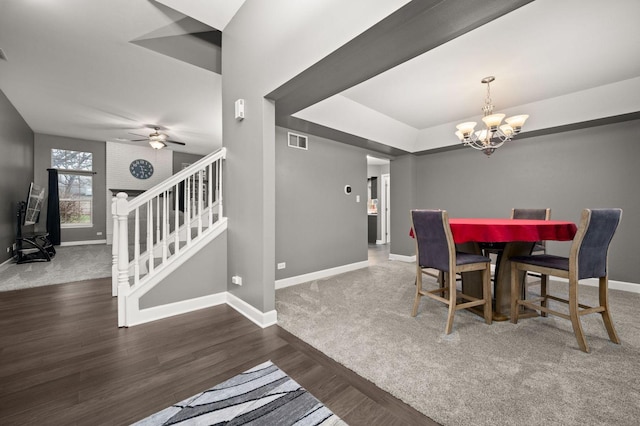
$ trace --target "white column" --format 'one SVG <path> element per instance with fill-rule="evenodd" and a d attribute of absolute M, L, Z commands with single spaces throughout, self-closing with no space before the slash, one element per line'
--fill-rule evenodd
<path fill-rule="evenodd" d="M 117 198 L 113 196 L 111 210 L 113 223 L 112 236 L 112 296 L 117 296 L 118 292 L 118 240 L 119 242 L 118 233 L 118 220 L 116 212 L 116 202 Z"/>
<path fill-rule="evenodd" d="M 127 194 L 122 192 L 117 194 L 116 207 L 116 212 L 118 220 L 118 312 L 118 327 L 124 327 L 128 326 L 127 313 L 127 300 L 130 288 L 128 273 L 128 226 L 128 207 Z"/>

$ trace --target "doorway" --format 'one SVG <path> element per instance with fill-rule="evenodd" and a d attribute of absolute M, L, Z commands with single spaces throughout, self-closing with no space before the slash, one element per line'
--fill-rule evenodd
<path fill-rule="evenodd" d="M 388 260 L 389 245 L 390 239 L 390 228 L 389 224 L 390 212 L 390 160 L 386 159 L 374 157 L 367 155 L 368 206 L 367 210 L 368 216 L 368 225 L 369 264 L 371 265 Z"/>

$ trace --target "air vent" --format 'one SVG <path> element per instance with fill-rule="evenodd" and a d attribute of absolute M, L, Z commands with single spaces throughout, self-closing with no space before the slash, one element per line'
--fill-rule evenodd
<path fill-rule="evenodd" d="M 305 136 L 289 132 L 288 133 L 288 145 L 289 147 L 301 149 L 308 150 L 308 140 L 307 136 Z"/>
<path fill-rule="evenodd" d="M 4 51 L 0 48 L 0 59 L 7 61 L 8 60 L 6 55 Z"/>

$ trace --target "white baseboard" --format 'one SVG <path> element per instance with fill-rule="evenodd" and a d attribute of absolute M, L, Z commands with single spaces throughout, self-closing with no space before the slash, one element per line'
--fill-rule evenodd
<path fill-rule="evenodd" d="M 311 281 L 325 278 L 347 272 L 368 267 L 370 263 L 367 261 L 362 261 L 323 270 L 287 278 L 275 281 L 275 290 Z"/>
<path fill-rule="evenodd" d="M 265 328 L 277 324 L 277 312 L 274 310 L 264 313 L 231 293 L 227 292 L 226 295 L 226 303 L 231 307 L 250 320 L 259 326 Z"/>
<path fill-rule="evenodd" d="M 632 293 L 636 293 L 640 294 L 640 284 L 636 283 L 632 283 L 619 281 L 609 280 L 608 283 L 608 288 L 612 290 L 619 290 Z M 584 285 L 592 287 L 599 287 L 599 280 L 596 278 L 591 278 L 589 279 L 584 279 L 579 281 L 579 285 Z M 559 277 L 549 276 L 549 280 L 559 281 L 563 282 L 568 283 L 568 279 Z"/>
<path fill-rule="evenodd" d="M 409 256 L 394 254 L 390 253 L 389 256 L 389 260 L 394 260 L 401 261 L 409 263 L 416 262 L 416 257 L 415 255 Z"/>
<path fill-rule="evenodd" d="M 85 245 L 89 245 L 106 244 L 107 240 L 103 239 L 104 240 L 97 240 L 77 241 L 61 242 L 60 246 L 70 246 Z"/>
<path fill-rule="evenodd" d="M 618 290 L 634 293 L 640 293 L 640 284 L 619 281 L 609 280 L 608 285 L 609 289 Z M 592 284 L 595 286 L 598 286 L 598 280 L 593 280 L 596 281 Z M 587 283 L 587 285 L 592 285 L 591 283 Z"/>
<path fill-rule="evenodd" d="M 0 268 L 1 267 L 9 263 L 11 263 L 15 261 L 16 260 L 12 257 L 10 257 L 10 258 L 0 264 Z"/>
<path fill-rule="evenodd" d="M 136 318 L 128 326 L 133 326 L 190 312 L 223 304 L 227 302 L 227 292 L 220 293 L 204 296 L 198 298 L 181 301 L 168 304 L 140 310 L 137 313 Z"/>
<path fill-rule="evenodd" d="M 222 292 L 215 294 L 154 307 L 140 310 L 135 313 L 135 317 L 129 323 L 129 327 L 138 325 L 170 317 L 220 305 L 225 303 L 262 328 L 277 324 L 277 312 L 274 310 L 264 313 L 249 304 L 236 296 L 228 292 Z"/>

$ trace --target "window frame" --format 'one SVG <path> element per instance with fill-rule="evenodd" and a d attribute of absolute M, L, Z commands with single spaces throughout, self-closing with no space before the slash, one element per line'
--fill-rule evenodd
<path fill-rule="evenodd" d="M 89 222 L 71 223 L 64 222 L 61 214 L 60 221 L 61 219 L 60 227 L 63 228 L 75 229 L 80 228 L 92 228 L 94 225 L 93 221 L 94 217 L 94 207 L 95 203 L 94 196 L 94 182 L 93 175 L 97 174 L 93 170 L 93 159 L 94 153 L 86 151 L 81 151 L 70 149 L 52 148 L 51 153 L 51 160 L 52 168 L 55 168 L 58 172 L 58 189 L 60 192 L 60 183 L 59 179 L 60 175 L 68 175 L 82 177 L 90 177 L 91 193 Z M 91 158 L 91 170 L 81 170 L 77 169 L 61 168 L 57 165 L 54 164 L 54 159 L 53 154 L 54 150 L 61 151 L 68 151 L 86 154 L 90 154 Z"/>

